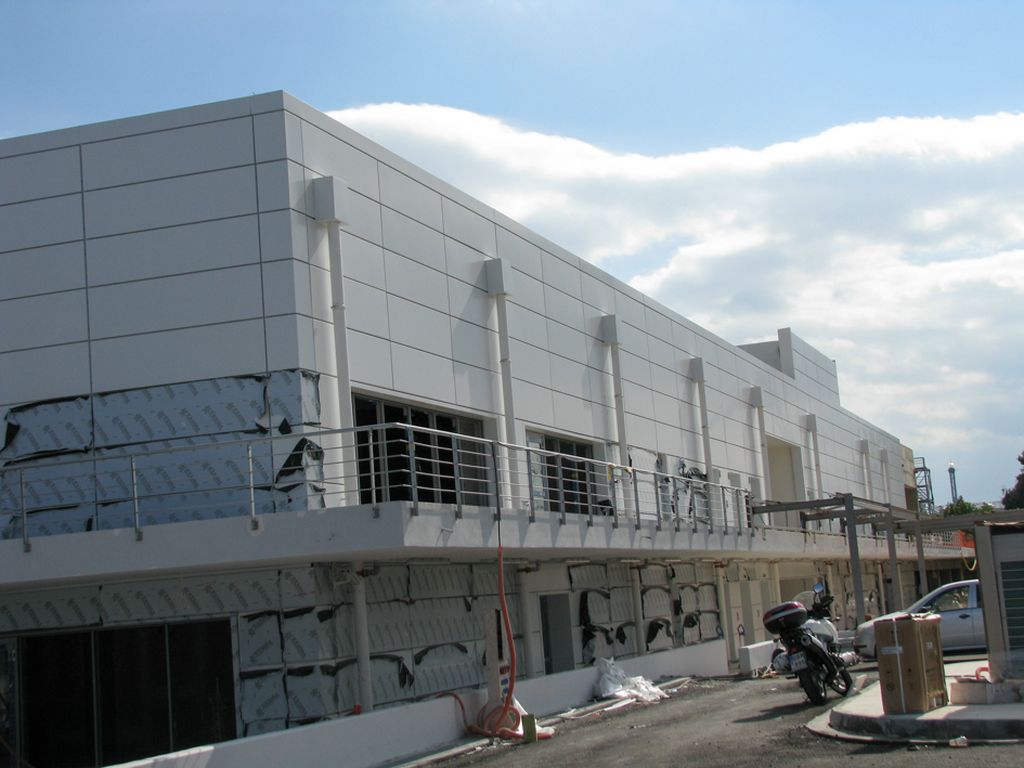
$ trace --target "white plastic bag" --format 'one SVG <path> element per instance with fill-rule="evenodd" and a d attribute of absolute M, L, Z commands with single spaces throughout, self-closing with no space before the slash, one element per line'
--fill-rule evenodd
<path fill-rule="evenodd" d="M 646 702 L 653 702 L 669 697 L 666 693 L 642 676 L 629 677 L 614 663 L 614 659 L 597 658 L 594 663 L 599 672 L 599 677 L 595 687 L 595 692 L 598 698 L 617 698 L 621 699 L 630 698 Z"/>

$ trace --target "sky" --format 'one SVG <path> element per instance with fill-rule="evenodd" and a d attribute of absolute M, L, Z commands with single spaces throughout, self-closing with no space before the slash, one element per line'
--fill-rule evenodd
<path fill-rule="evenodd" d="M 937 503 L 950 500 L 947 466 L 955 461 L 959 494 L 973 502 L 994 501 L 1014 482 L 1024 444 L 1024 59 L 1020 54 L 1024 2 L 859 0 L 657 2 L 596 0 L 446 1 L 0 0 L 0 138 L 282 89 L 322 110 L 736 344 L 765 340 L 786 326 L 838 362 L 843 406 L 899 437 L 931 466 Z"/>

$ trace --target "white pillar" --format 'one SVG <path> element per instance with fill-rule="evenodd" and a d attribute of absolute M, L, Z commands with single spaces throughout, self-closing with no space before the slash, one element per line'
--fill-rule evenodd
<path fill-rule="evenodd" d="M 880 456 L 880 463 L 881 467 L 884 497 L 883 502 L 887 504 L 891 504 L 890 486 L 889 477 L 889 453 L 887 449 L 881 449 Z M 902 502 L 899 506 L 903 506 Z"/>
<path fill-rule="evenodd" d="M 349 187 L 341 178 L 327 176 L 316 179 L 312 182 L 313 213 L 317 223 L 326 227 L 328 234 L 332 320 L 336 367 L 340 428 L 349 429 L 354 426 L 354 420 L 349 361 L 346 312 L 344 294 L 343 262 L 339 227 L 346 225 L 350 219 L 349 208 Z M 356 457 L 353 434 L 347 433 L 341 438 L 341 466 L 339 470 L 344 488 L 344 503 L 351 505 L 358 504 L 358 485 Z"/>
<path fill-rule="evenodd" d="M 712 459 L 708 412 L 706 395 L 704 361 L 700 356 L 690 359 L 688 373 L 690 378 L 695 382 L 697 390 L 703 451 L 704 471 L 709 481 L 713 481 L 713 463 Z"/>
<path fill-rule="evenodd" d="M 363 562 L 352 562 L 352 592 L 353 608 L 352 612 L 355 635 L 359 703 L 363 712 L 372 711 L 374 706 L 372 680 L 365 579 L 362 574 Z"/>
<path fill-rule="evenodd" d="M 498 422 L 499 441 L 510 444 L 516 444 L 517 440 L 512 378 L 512 364 L 509 338 L 507 302 L 511 284 L 510 265 L 500 259 L 492 259 L 485 262 L 485 272 L 489 295 L 494 296 L 498 337 L 499 366 L 501 389 L 501 409 L 504 417 Z M 506 451 L 498 452 L 505 456 L 505 466 L 503 470 L 503 487 L 509 490 L 509 502 L 512 507 L 518 509 L 524 496 L 516 463 L 517 457 Z M 530 471 L 525 466 L 523 471 Z"/>
<path fill-rule="evenodd" d="M 529 571 L 525 568 L 519 568 L 516 572 L 517 597 L 519 606 L 519 616 L 523 641 L 522 645 L 524 657 L 522 667 L 527 677 L 536 677 L 538 673 L 535 667 L 535 659 L 537 655 L 535 652 L 536 632 L 533 609 L 534 603 L 529 587 Z"/>
<path fill-rule="evenodd" d="M 638 656 L 647 655 L 646 636 L 644 625 L 643 613 L 642 590 L 640 568 L 639 566 L 632 566 L 630 569 L 631 576 L 632 598 L 632 605 L 635 628 L 636 648 L 636 652 Z"/>
<path fill-rule="evenodd" d="M 765 500 L 770 500 L 772 496 L 772 491 L 768 452 L 768 444 L 764 412 L 763 393 L 760 386 L 750 387 L 750 404 L 754 407 L 757 419 L 759 438 L 761 468 Z"/>
<path fill-rule="evenodd" d="M 624 467 L 629 467 L 629 448 L 625 418 L 624 401 L 620 361 L 617 319 L 615 315 L 603 315 L 600 324 L 601 340 L 609 347 L 611 360 L 613 387 L 613 405 L 616 421 L 618 452 L 618 463 Z M 633 485 L 635 479 L 631 472 L 620 475 L 623 498 L 621 509 L 628 513 L 635 512 Z M 610 494 L 614 494 L 614 487 L 609 489 Z"/>
<path fill-rule="evenodd" d="M 861 456 L 861 465 L 866 498 L 873 499 L 874 495 L 871 478 L 870 463 L 870 448 L 868 440 L 863 439 L 858 442 L 859 451 Z"/>

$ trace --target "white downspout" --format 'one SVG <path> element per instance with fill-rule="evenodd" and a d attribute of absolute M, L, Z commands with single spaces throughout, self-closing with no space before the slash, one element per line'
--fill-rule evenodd
<path fill-rule="evenodd" d="M 340 178 L 327 176 L 316 179 L 311 183 L 314 219 L 327 228 L 328 236 L 332 318 L 335 354 L 340 428 L 347 429 L 354 427 L 354 419 L 348 349 L 347 326 L 344 292 L 343 265 L 339 227 L 347 225 L 350 220 L 349 207 L 349 188 L 346 182 Z M 344 433 L 341 441 L 342 463 L 341 471 L 345 505 L 354 505 L 358 503 L 358 482 L 353 433 Z"/>
<path fill-rule="evenodd" d="M 773 499 L 768 454 L 768 443 L 765 420 L 764 409 L 763 392 L 760 386 L 750 387 L 750 403 L 755 409 L 757 419 L 759 438 L 761 468 L 765 500 Z"/>
<path fill-rule="evenodd" d="M 696 383 L 703 451 L 704 471 L 709 481 L 714 481 L 710 434 L 705 382 L 704 358 L 696 357 L 689 360 L 689 377 Z"/>
<path fill-rule="evenodd" d="M 609 347 L 611 360 L 613 388 L 613 404 L 616 421 L 618 452 L 618 464 L 628 468 L 630 459 L 625 416 L 617 324 L 616 315 L 611 314 L 602 316 L 600 324 L 601 341 Z M 634 480 L 632 473 L 622 474 L 623 509 L 630 515 L 634 512 L 633 484 Z M 614 488 L 609 490 L 614 494 Z"/>
<path fill-rule="evenodd" d="M 503 417 L 498 423 L 500 442 L 516 445 L 517 439 L 513 390 L 512 363 L 510 349 L 507 298 L 510 293 L 511 280 L 510 265 L 501 259 L 492 259 L 485 262 L 485 274 L 489 296 L 494 296 L 497 321 L 499 365 L 501 388 L 501 406 Z M 505 458 L 503 485 L 509 490 L 510 504 L 513 509 L 520 509 L 523 496 L 515 466 L 514 457 L 508 455 L 506 449 L 501 451 Z"/>

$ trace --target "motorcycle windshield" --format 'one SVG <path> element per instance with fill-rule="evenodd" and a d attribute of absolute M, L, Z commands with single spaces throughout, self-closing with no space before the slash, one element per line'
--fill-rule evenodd
<path fill-rule="evenodd" d="M 808 590 L 798 593 L 793 599 L 794 601 L 802 603 L 806 608 L 810 609 L 815 603 L 815 592 Z"/>

